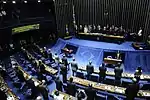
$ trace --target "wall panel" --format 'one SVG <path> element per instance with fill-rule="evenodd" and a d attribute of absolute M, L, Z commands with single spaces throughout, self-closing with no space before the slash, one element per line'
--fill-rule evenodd
<path fill-rule="evenodd" d="M 75 10 L 76 20 L 77 25 L 81 24 L 86 25 L 84 24 L 90 25 L 94 24 L 104 26 L 108 24 L 118 26 L 118 27 L 122 25 L 125 29 L 130 30 L 133 32 L 138 32 L 138 31 L 141 26 L 144 30 L 144 35 L 145 33 L 144 39 L 150 30 L 149 29 L 149 23 L 150 19 L 149 16 L 150 4 L 150 0 L 56 0 L 55 4 L 57 5 L 56 8 L 57 23 L 58 29 L 62 34 L 64 33 L 64 29 L 63 26 L 67 23 L 72 23 L 72 8 L 73 4 L 75 6 Z M 67 6 L 61 6 L 65 4 L 65 2 L 67 2 Z M 106 17 L 105 12 L 109 13 L 108 14 Z"/>

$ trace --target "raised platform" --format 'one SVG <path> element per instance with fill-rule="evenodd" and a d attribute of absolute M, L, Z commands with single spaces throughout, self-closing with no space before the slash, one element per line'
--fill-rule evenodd
<path fill-rule="evenodd" d="M 112 43 L 100 42 L 95 41 L 83 40 L 73 38 L 68 40 L 58 39 L 57 43 L 55 45 L 52 49 L 53 52 L 57 52 L 60 53 L 61 48 L 64 48 L 66 44 L 72 45 L 78 47 L 78 49 L 75 55 L 75 57 L 80 65 L 85 65 L 90 61 L 92 61 L 95 66 L 97 67 L 102 63 L 103 59 L 103 52 L 107 51 L 108 52 L 118 51 L 118 50 L 125 53 L 124 66 L 125 66 L 124 68 L 126 72 L 134 72 L 137 66 L 141 66 L 143 70 L 144 73 L 149 74 L 150 74 L 150 55 L 150 50 L 136 50 L 131 46 L 132 42 L 125 42 L 119 45 L 119 44 Z"/>

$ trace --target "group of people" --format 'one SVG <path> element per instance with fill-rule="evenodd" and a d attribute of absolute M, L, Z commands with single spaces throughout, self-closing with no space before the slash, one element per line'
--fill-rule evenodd
<path fill-rule="evenodd" d="M 74 57 L 70 63 L 69 63 L 66 56 L 64 54 L 61 60 L 56 52 L 53 56 L 50 49 L 47 50 L 45 46 L 41 53 L 46 59 L 48 57 L 50 60 L 55 62 L 55 64 L 56 62 L 59 68 L 60 66 L 60 73 L 61 73 L 63 77 L 62 76 L 63 81 L 61 81 L 59 77 L 56 77 L 55 81 L 56 85 L 56 89 L 59 90 L 56 92 L 57 96 L 56 97 L 60 94 L 59 93 L 58 91 L 63 91 L 64 88 L 62 87 L 65 87 L 63 83 L 67 83 L 66 92 L 69 94 L 73 96 L 79 96 L 79 98 L 82 97 L 93 98 L 87 100 L 94 100 L 92 99 L 96 97 L 96 91 L 92 89 L 92 85 L 89 85 L 88 89 L 93 92 L 93 95 L 89 95 L 87 91 L 85 91 L 85 93 L 82 91 L 80 91 L 84 93 L 81 93 L 82 95 L 84 94 L 84 96 L 81 96 L 77 89 L 76 84 L 73 83 L 73 78 L 69 78 L 71 79 L 68 81 L 67 80 L 67 74 L 70 67 L 69 66 L 70 64 L 72 71 L 72 75 L 75 76 L 78 69 L 78 64 L 75 59 Z M 142 70 L 141 67 L 138 67 L 134 75 L 135 76 L 133 80 L 133 84 L 128 86 L 126 90 L 127 99 L 128 98 L 133 98 L 137 95 L 131 95 L 129 94 L 129 90 L 131 91 L 135 90 L 137 91 L 140 89 L 136 87 L 140 86 L 139 85 L 138 82 L 140 79 L 140 75 L 142 74 Z M 115 76 L 115 83 L 116 85 L 120 85 L 121 83 L 121 81 L 123 70 L 121 66 L 121 63 L 118 63 L 115 68 L 114 70 Z M 103 82 L 105 80 L 107 68 L 105 64 L 106 63 L 102 63 L 102 64 L 99 68 L 99 82 Z M 94 65 L 93 67 L 91 60 L 88 65 L 87 63 L 86 69 L 87 75 L 87 79 L 90 79 L 92 73 L 94 73 Z M 43 62 L 38 60 L 39 64 L 37 64 L 37 61 L 33 61 L 33 65 L 36 66 L 42 66 L 40 62 Z M 46 78 L 39 78 L 41 77 L 37 78 L 40 80 L 44 80 Z M 39 69 L 41 70 L 45 69 L 43 68 Z M 37 72 L 40 73 L 44 73 L 42 72 Z M 76 94 L 79 93 L 79 95 Z M 90 91 L 89 93 L 91 94 Z M 91 96 L 93 97 L 88 97 Z M 81 100 L 80 98 L 79 100 Z"/>
<path fill-rule="evenodd" d="M 56 89 L 59 90 L 55 93 L 58 93 L 58 91 L 62 91 L 64 87 L 65 89 L 66 87 L 65 91 L 66 89 L 66 93 L 77 98 L 77 100 L 95 100 L 96 96 L 96 90 L 93 89 L 91 84 L 89 84 L 89 86 L 87 88 L 83 89 L 77 88 L 76 84 L 74 83 L 73 82 L 73 78 L 71 77 L 67 83 L 67 86 L 65 87 L 62 82 L 59 78 L 58 76 L 55 81 L 56 85 Z M 60 98 L 59 100 L 61 100 Z"/>
<path fill-rule="evenodd" d="M 99 25 L 95 26 L 97 25 L 88 25 L 82 26 L 84 25 L 79 25 L 78 31 L 80 32 L 89 33 L 101 33 L 105 34 L 114 35 L 124 36 L 124 35 L 126 32 L 125 28 L 124 30 L 122 26 L 118 27 L 114 26 L 115 25 L 110 26 L 108 25 L 103 27 Z"/>

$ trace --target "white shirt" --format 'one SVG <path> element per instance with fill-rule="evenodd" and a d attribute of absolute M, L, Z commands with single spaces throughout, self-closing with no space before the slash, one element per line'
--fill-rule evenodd
<path fill-rule="evenodd" d="M 139 30 L 138 35 L 138 36 L 142 36 L 142 30 L 143 29 Z"/>

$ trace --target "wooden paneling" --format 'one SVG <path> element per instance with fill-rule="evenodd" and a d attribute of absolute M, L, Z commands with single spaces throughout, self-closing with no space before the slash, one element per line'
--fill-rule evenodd
<path fill-rule="evenodd" d="M 118 26 L 118 27 L 122 25 L 125 29 L 128 29 L 132 31 L 133 32 L 138 32 L 139 28 L 142 27 L 145 35 L 144 38 L 146 38 L 146 36 L 149 32 L 149 24 L 150 18 L 149 14 L 150 6 L 150 0 L 56 0 L 55 3 L 56 14 L 57 20 L 57 27 L 60 33 L 61 31 L 62 35 L 65 31 L 65 24 L 71 24 L 72 22 L 72 8 L 73 4 L 75 6 L 75 10 L 76 20 L 77 25 L 81 24 L 86 25 L 84 24 L 90 25 L 94 24 L 97 25 L 99 24 L 103 26 L 106 26 L 107 24 L 112 25 Z M 107 14 L 109 15 L 105 15 L 105 12 L 109 13 Z"/>

